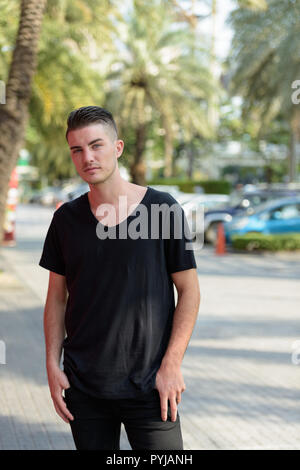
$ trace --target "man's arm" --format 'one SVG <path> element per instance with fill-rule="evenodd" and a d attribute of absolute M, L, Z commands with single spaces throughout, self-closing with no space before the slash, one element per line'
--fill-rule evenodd
<path fill-rule="evenodd" d="M 171 274 L 174 283 L 178 293 L 178 299 L 174 315 L 171 334 L 168 346 L 159 369 L 156 376 L 156 387 L 160 395 L 162 421 L 166 421 L 167 417 L 168 404 L 168 400 L 170 401 L 171 415 L 172 422 L 176 420 L 177 410 L 177 405 L 181 400 L 181 393 L 186 389 L 180 367 L 194 327 L 199 309 L 200 303 L 200 290 L 196 268 L 193 268 Z"/>
<path fill-rule="evenodd" d="M 67 292 L 65 276 L 50 271 L 47 297 L 44 312 L 44 328 L 46 351 L 46 365 L 50 392 L 56 411 L 63 420 L 68 423 L 69 419 L 73 420 L 73 417 L 67 408 L 62 396 L 62 391 L 70 386 L 67 378 L 65 374 L 60 368 L 60 362 L 62 351 L 62 345 L 65 335 L 65 312 L 67 297 Z"/>

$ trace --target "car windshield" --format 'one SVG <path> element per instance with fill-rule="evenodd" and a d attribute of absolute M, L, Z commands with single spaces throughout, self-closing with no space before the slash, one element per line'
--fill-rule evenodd
<path fill-rule="evenodd" d="M 271 200 L 270 200 L 256 206 L 254 210 L 250 213 L 252 214 L 256 214 L 260 213 L 265 210 L 274 207 L 275 209 L 276 205 L 275 202 L 275 198 Z"/>

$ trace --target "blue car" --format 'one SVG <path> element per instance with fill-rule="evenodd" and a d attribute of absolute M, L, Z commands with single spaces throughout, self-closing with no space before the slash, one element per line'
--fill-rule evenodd
<path fill-rule="evenodd" d="M 255 233 L 269 234 L 300 233 L 300 197 L 287 197 L 273 200 L 257 206 L 253 213 L 247 216 L 243 215 L 233 217 L 230 222 L 224 222 L 224 229 L 226 242 L 230 245 L 232 235 L 237 234 L 242 235 L 250 232 Z"/>

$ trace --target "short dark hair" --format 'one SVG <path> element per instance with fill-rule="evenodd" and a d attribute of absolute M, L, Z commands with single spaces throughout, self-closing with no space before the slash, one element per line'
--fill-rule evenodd
<path fill-rule="evenodd" d="M 74 110 L 70 113 L 67 120 L 67 124 L 66 139 L 69 131 L 81 128 L 95 123 L 104 124 L 108 126 L 114 130 L 116 134 L 116 138 L 118 138 L 118 132 L 116 124 L 113 117 L 111 113 L 105 109 L 97 106 L 85 106 Z"/>

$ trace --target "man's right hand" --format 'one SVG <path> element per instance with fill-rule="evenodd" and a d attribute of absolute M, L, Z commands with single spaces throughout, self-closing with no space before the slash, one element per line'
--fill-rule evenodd
<path fill-rule="evenodd" d="M 61 418 L 67 423 L 69 423 L 69 420 L 74 420 L 74 418 L 67 408 L 67 407 L 62 395 L 62 391 L 70 387 L 68 379 L 66 375 L 60 368 L 58 365 L 48 365 L 47 367 L 48 379 L 51 397 L 56 411 Z"/>

